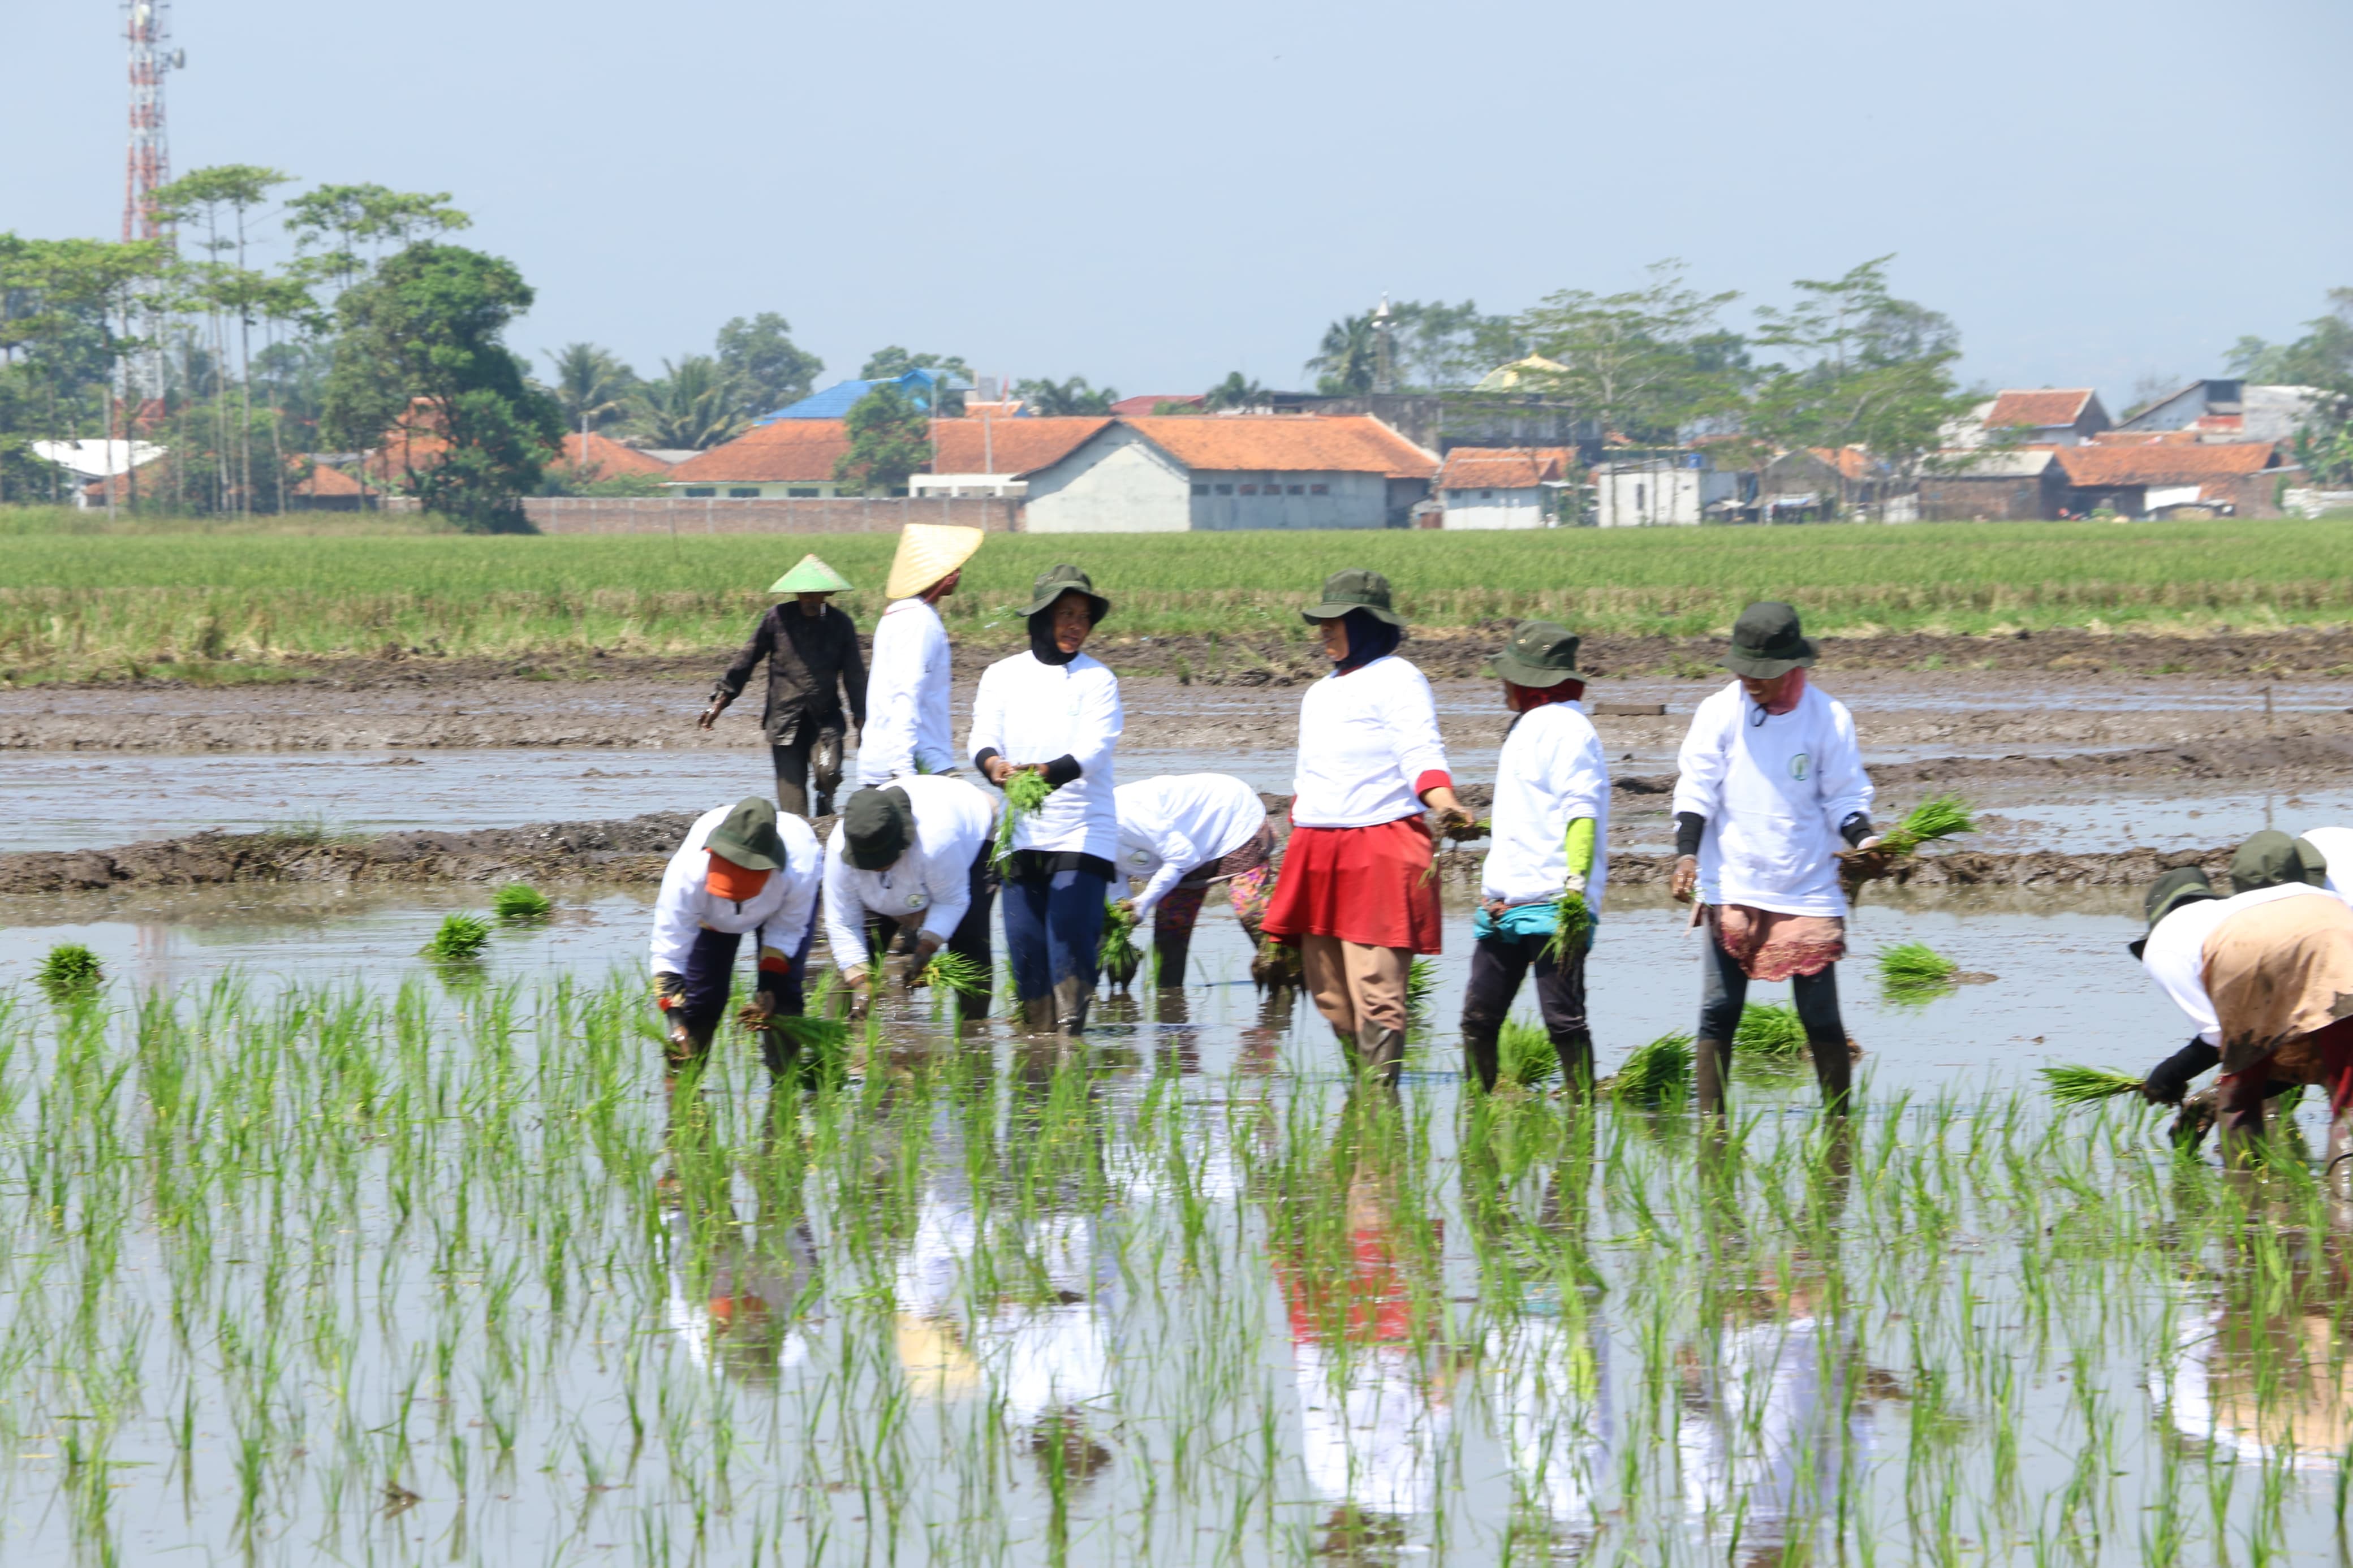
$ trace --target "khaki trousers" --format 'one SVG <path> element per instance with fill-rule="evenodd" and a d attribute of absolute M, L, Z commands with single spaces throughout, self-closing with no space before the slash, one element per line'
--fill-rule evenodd
<path fill-rule="evenodd" d="M 1407 983 L 1412 953 L 1408 948 L 1394 949 L 1345 942 L 1332 936 L 1307 934 L 1300 939 L 1303 979 L 1319 1012 L 1337 1033 L 1356 1037 L 1369 1026 L 1403 1033 L 1408 1026 Z"/>

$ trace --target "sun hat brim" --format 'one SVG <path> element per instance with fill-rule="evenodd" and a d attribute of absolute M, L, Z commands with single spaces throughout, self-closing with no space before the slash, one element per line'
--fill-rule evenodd
<path fill-rule="evenodd" d="M 852 592 L 854 586 L 814 554 L 807 554 L 767 590 L 771 594 Z"/>
<path fill-rule="evenodd" d="M 1527 663 L 1519 659 L 1507 650 L 1497 655 L 1492 663 L 1499 679 L 1533 689 L 1546 689 L 1569 680 L 1580 679 L 1579 672 L 1573 667 L 1564 669 Z"/>
<path fill-rule="evenodd" d="M 1326 602 L 1307 607 L 1301 612 L 1303 619 L 1312 623 L 1341 618 L 1353 611 L 1363 610 L 1386 624 L 1403 629 L 1407 627 L 1406 620 L 1392 609 L 1382 605 L 1360 603 L 1330 603 Z"/>
<path fill-rule="evenodd" d="M 886 584 L 886 597 L 894 601 L 917 596 L 961 568 L 977 552 L 987 535 L 980 528 L 947 524 L 909 523 L 903 526 Z"/>
<path fill-rule="evenodd" d="M 1818 656 L 1817 647 L 1810 639 L 1799 638 L 1799 652 L 1791 657 L 1775 658 L 1735 646 L 1727 650 L 1721 661 L 1724 667 L 1737 674 L 1761 679 L 1775 679 L 1793 668 L 1814 666 Z"/>
<path fill-rule="evenodd" d="M 1108 616 L 1112 604 L 1107 598 L 1076 584 L 1063 583 L 1053 585 L 1050 593 L 1033 600 L 1023 615 L 1033 616 L 1050 608 L 1065 594 L 1076 593 L 1088 600 L 1092 607 L 1092 619 L 1098 623 Z"/>

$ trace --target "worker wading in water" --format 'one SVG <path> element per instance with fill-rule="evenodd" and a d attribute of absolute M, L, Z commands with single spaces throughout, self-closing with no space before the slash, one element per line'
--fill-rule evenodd
<path fill-rule="evenodd" d="M 1876 847 L 1869 816 L 1874 792 L 1861 760 L 1848 709 L 1809 683 L 1817 651 L 1788 604 L 1765 602 L 1750 605 L 1736 621 L 1724 662 L 1737 679 L 1700 703 L 1682 747 L 1673 804 L 1677 855 L 1670 889 L 1678 901 L 1699 900 L 1694 919 L 1705 929 L 1702 1005 L 1695 1047 L 1695 1094 L 1704 1115 L 1725 1110 L 1734 1034 L 1742 1014 L 1748 981 L 1789 979 L 1826 1107 L 1845 1108 L 1851 1092 L 1851 1060 L 1836 991 L 1835 964 L 1844 954 L 1845 897 L 1838 852 L 1841 842 L 1867 852 Z M 1870 875 L 1882 866 L 1869 854 L 1848 863 L 1848 875 Z"/>
<path fill-rule="evenodd" d="M 980 528 L 913 522 L 903 527 L 885 587 L 890 602 L 875 627 L 858 761 L 860 783 L 873 788 L 907 775 L 948 773 L 956 765 L 951 726 L 951 646 L 936 605 L 957 589 L 963 567 L 986 538 Z"/>
<path fill-rule="evenodd" d="M 958 996 L 959 1017 L 966 1021 L 987 1016 L 990 1003 L 991 951 L 989 925 L 997 882 L 990 858 L 997 804 L 987 793 L 959 778 L 913 774 L 887 787 L 860 789 L 849 796 L 825 847 L 824 916 L 830 953 L 852 998 L 851 1015 L 862 1016 L 875 992 L 874 968 L 888 958 L 902 991 L 913 992 L 943 945 L 972 962 L 979 989 Z"/>
<path fill-rule="evenodd" d="M 697 724 L 707 731 L 741 694 L 756 666 L 766 659 L 769 676 L 761 725 L 771 747 L 778 806 L 785 813 L 806 817 L 828 815 L 840 777 L 847 724 L 863 724 L 868 682 L 854 621 L 828 599 L 852 586 L 814 554 L 807 554 L 768 591 L 794 596 L 770 608 L 719 681 Z"/>
<path fill-rule="evenodd" d="M 744 933 L 755 933 L 757 975 L 753 1000 L 739 1013 L 739 1021 L 760 1034 L 764 1060 L 772 1073 L 784 1073 L 796 1053 L 792 1037 L 766 1025 L 773 1017 L 799 1016 L 803 1009 L 802 984 L 817 907 L 820 854 L 811 827 L 795 816 L 781 817 L 766 798 L 756 796 L 703 814 L 694 822 L 665 870 L 655 910 L 651 941 L 651 962 L 658 1005 L 665 1019 L 665 1054 L 672 1070 L 705 1058 L 731 996 L 733 967 Z"/>
<path fill-rule="evenodd" d="M 1261 798 L 1249 784 L 1229 774 L 1196 773 L 1161 776 L 1123 784 L 1117 790 L 1120 877 L 1144 880 L 1145 886 L 1124 903 L 1134 917 L 1152 916 L 1157 987 L 1174 989 L 1184 985 L 1191 937 L 1209 887 L 1223 881 L 1237 918 L 1254 946 L 1273 882 L 1273 836 Z"/>
<path fill-rule="evenodd" d="M 1546 621 L 1520 626 L 1494 664 L 1514 719 L 1499 755 L 1490 831 L 1493 844 L 1484 858 L 1471 970 L 1461 1017 L 1466 1071 L 1489 1090 L 1496 1085 L 1500 1033 L 1523 981 L 1533 969 L 1538 1006 L 1571 1095 L 1585 1094 L 1593 1079 L 1593 1051 L 1586 1005 L 1585 968 L 1606 879 L 1607 813 L 1610 784 L 1599 736 L 1576 703 L 1585 689 L 1575 674 L 1579 638 L 1565 626 Z M 1556 932 L 1563 891 L 1579 894 L 1586 910 L 1584 930 L 1568 939 Z"/>

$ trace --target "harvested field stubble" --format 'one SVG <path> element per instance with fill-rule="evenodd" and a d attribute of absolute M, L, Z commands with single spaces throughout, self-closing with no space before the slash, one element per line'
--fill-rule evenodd
<path fill-rule="evenodd" d="M 1783 596 L 1801 605 L 1816 634 L 1977 633 L 2010 627 L 2197 631 L 2225 624 L 2242 632 L 2353 620 L 2353 535 L 2333 522 L 2221 521 L 2130 526 L 2072 523 L 1544 531 L 1540 533 L 997 536 L 968 567 L 965 589 L 942 606 L 955 633 L 983 644 L 1018 641 L 1018 607 L 1035 574 L 1060 559 L 1077 559 L 1113 594 L 1112 634 L 1303 641 L 1300 597 L 1337 565 L 1367 564 L 1392 576 L 1403 612 L 1423 631 L 1477 627 L 1537 614 L 1561 617 L 1597 636 L 1692 637 L 1720 634 L 1750 598 Z M 892 535 L 529 538 L 332 533 L 316 537 L 172 532 L 136 537 L 16 533 L 0 554 L 0 670 L 16 680 L 134 669 L 214 679 L 285 661 L 372 657 L 389 650 L 485 658 L 686 654 L 737 643 L 769 600 L 759 588 L 790 555 L 814 548 L 863 589 L 840 599 L 863 626 L 873 622 Z"/>

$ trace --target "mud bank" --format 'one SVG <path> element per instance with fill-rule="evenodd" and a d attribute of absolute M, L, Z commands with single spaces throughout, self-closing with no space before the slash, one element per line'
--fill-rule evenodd
<path fill-rule="evenodd" d="M 665 862 L 694 818 L 687 813 L 658 813 L 614 821 L 548 824 L 468 832 L 405 832 L 355 841 L 322 840 L 286 835 L 208 833 L 104 849 L 0 855 L 0 897 L 38 897 L 95 892 L 252 885 L 484 883 L 516 879 L 588 880 L 622 887 L 658 884 Z M 2220 878 L 2227 869 L 2232 846 L 2166 852 L 2142 849 L 2108 854 L 1948 852 L 1900 863 L 1888 883 L 1905 889 L 2137 888 L 2175 866 L 2200 865 Z M 1610 860 L 1611 883 L 1630 888 L 1663 885 L 1672 868 L 1672 857 L 1618 852 Z M 1440 870 L 1450 884 L 1475 879 L 1483 851 L 1475 846 L 1440 851 Z M 828 817 L 817 824 L 821 837 L 832 826 Z"/>

